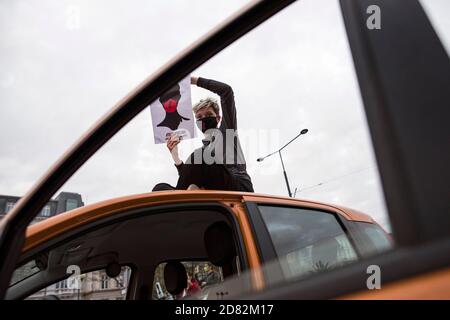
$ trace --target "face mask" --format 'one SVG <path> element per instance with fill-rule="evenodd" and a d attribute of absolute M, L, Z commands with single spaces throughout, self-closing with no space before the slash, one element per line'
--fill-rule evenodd
<path fill-rule="evenodd" d="M 206 117 L 196 121 L 198 129 L 199 128 L 204 134 L 207 130 L 211 129 L 216 128 L 218 123 L 217 118 L 214 116 L 210 117 Z"/>

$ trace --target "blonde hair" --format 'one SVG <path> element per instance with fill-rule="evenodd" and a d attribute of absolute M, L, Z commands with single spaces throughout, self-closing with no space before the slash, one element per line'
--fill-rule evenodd
<path fill-rule="evenodd" d="M 195 113 L 201 109 L 207 108 L 211 107 L 218 116 L 220 112 L 219 106 L 216 100 L 212 98 L 208 97 L 208 98 L 200 100 L 200 101 L 196 103 L 193 107 L 193 112 Z"/>

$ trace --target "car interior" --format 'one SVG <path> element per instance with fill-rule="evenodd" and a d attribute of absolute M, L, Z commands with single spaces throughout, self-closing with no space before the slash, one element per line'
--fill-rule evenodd
<path fill-rule="evenodd" d="M 33 274 L 13 283 L 8 290 L 8 299 L 23 299 L 53 283 L 63 280 L 71 275 L 67 271 L 67 266 L 76 265 L 81 269 L 81 274 L 89 271 L 105 269 L 108 276 L 115 277 L 119 274 L 121 266 L 128 266 L 132 270 L 127 292 L 127 299 L 151 299 L 154 271 L 161 262 L 168 262 L 163 273 L 167 290 L 172 294 L 181 292 L 187 285 L 186 271 L 179 261 L 186 260 L 196 260 L 207 261 L 222 268 L 223 278 L 236 274 L 242 263 L 238 263 L 238 247 L 232 224 L 225 214 L 211 210 L 181 210 L 177 211 L 147 214 L 141 212 L 139 216 L 94 227 L 90 230 L 73 236 L 69 239 L 60 239 L 57 245 L 50 248 L 37 248 L 31 258 L 39 270 Z M 30 261 L 29 257 L 24 263 Z"/>

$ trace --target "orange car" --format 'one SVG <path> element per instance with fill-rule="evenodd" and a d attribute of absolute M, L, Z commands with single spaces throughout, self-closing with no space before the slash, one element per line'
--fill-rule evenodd
<path fill-rule="evenodd" d="M 305 278 L 312 274 L 334 269 L 391 248 L 391 239 L 369 216 L 349 209 L 308 201 L 246 193 L 209 191 L 169 191 L 135 195 L 114 199 L 83 207 L 58 215 L 33 225 L 28 228 L 19 268 L 17 268 L 7 294 L 6 299 L 101 299 L 146 299 L 177 298 L 179 294 L 189 295 L 187 278 L 197 279 L 203 293 L 206 286 L 217 285 L 232 278 L 235 284 L 227 290 L 227 295 L 234 297 L 268 287 L 293 278 Z M 66 279 L 76 270 L 83 281 L 75 285 L 68 284 Z M 206 267 L 214 270 L 217 275 L 211 284 L 202 268 Z M 163 264 L 165 281 L 161 281 L 158 266 Z M 180 267 L 168 275 L 171 270 L 166 263 Z M 218 288 L 206 297 L 215 299 Z M 177 285 L 170 288 L 170 280 Z M 271 275 L 267 274 L 268 265 L 271 269 Z M 117 277 L 120 281 L 109 280 Z"/>

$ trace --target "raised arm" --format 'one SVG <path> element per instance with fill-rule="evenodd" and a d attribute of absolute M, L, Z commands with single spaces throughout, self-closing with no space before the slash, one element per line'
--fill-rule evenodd
<path fill-rule="evenodd" d="M 196 85 L 203 88 L 213 92 L 219 95 L 221 100 L 222 112 L 222 117 L 221 128 L 228 129 L 237 129 L 237 125 L 236 110 L 233 90 L 230 85 L 214 80 L 200 77 L 196 78 L 193 77 L 191 82 Z"/>

